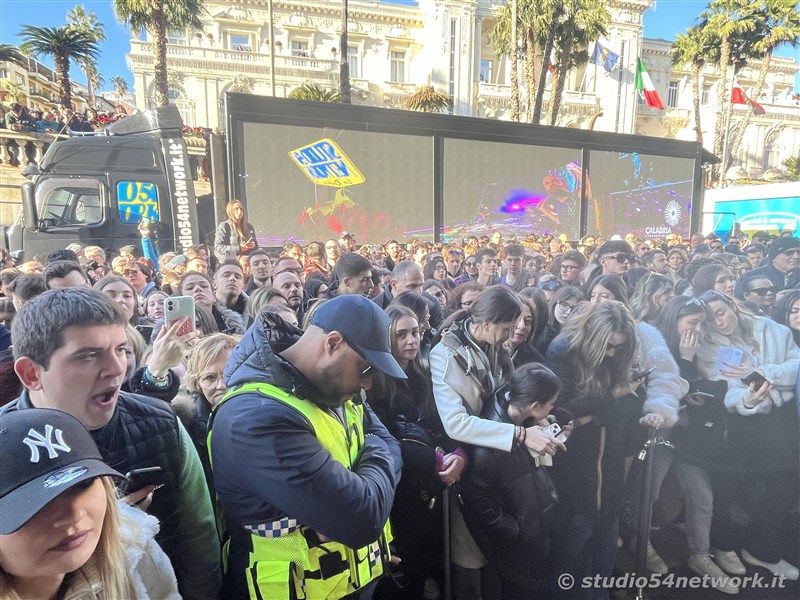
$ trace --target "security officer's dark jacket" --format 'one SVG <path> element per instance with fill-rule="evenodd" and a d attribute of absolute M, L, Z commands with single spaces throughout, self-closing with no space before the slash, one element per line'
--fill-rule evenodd
<path fill-rule="evenodd" d="M 303 415 L 285 403 L 254 392 L 247 392 L 226 401 L 218 408 L 213 421 L 210 445 L 215 488 L 227 522 L 234 525 L 254 525 L 289 517 L 332 539 L 354 548 L 362 547 L 378 539 L 389 516 L 402 465 L 399 444 L 388 432 L 368 406 L 364 406 L 364 431 L 367 436 L 359 459 L 351 471 L 333 459 L 317 440 L 309 423 Z M 313 400 L 319 393 L 300 372 L 274 352 L 268 338 L 276 339 L 273 330 L 266 330 L 261 320 L 253 324 L 233 352 L 224 373 L 228 388 L 248 383 L 269 383 L 301 399 Z M 230 556 L 232 572 L 242 550 L 232 546 Z M 286 336 L 278 336 L 278 341 L 286 342 Z"/>

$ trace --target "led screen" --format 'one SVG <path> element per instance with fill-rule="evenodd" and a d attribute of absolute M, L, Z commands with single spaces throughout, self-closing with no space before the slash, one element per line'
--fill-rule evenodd
<path fill-rule="evenodd" d="M 432 238 L 433 232 L 433 140 L 429 137 L 269 124 L 243 123 L 244 172 L 235 174 L 242 178 L 250 221 L 254 225 L 260 243 L 267 246 L 276 245 L 290 238 L 302 243 L 336 237 L 343 231 L 354 234 L 358 242 L 384 242 L 392 238 L 403 239 L 413 236 Z"/>
<path fill-rule="evenodd" d="M 446 139 L 444 143 L 444 225 L 441 236 L 445 240 L 472 235 L 490 234 L 494 229 L 522 237 L 530 233 L 563 233 L 570 239 L 578 239 L 581 180 L 580 151 L 575 149 L 535 146 L 497 142 Z"/>
<path fill-rule="evenodd" d="M 693 159 L 649 155 L 635 152 L 631 153 L 592 151 L 590 157 L 587 211 L 587 232 L 607 239 L 614 235 L 632 233 L 641 238 L 662 238 L 672 232 L 688 238 L 690 230 L 690 215 L 694 168 Z"/>

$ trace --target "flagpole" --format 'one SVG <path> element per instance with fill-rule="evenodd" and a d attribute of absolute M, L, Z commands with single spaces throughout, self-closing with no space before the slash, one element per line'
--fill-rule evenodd
<path fill-rule="evenodd" d="M 626 44 L 627 40 L 622 40 L 622 44 L 620 53 L 620 57 L 618 61 L 620 65 L 618 81 L 617 100 L 616 120 L 615 127 L 615 132 L 619 133 L 619 125 L 621 110 L 623 81 L 624 73 L 623 74 L 626 55 Z"/>
<path fill-rule="evenodd" d="M 727 160 L 728 142 L 730 122 L 732 111 L 732 104 L 731 97 L 736 74 L 733 66 L 731 66 L 731 70 L 730 93 L 727 94 L 728 102 L 726 113 L 725 128 L 723 144 L 723 154 L 720 167 L 721 171 L 719 181 L 722 188 L 724 186 L 726 171 L 725 169 Z"/>

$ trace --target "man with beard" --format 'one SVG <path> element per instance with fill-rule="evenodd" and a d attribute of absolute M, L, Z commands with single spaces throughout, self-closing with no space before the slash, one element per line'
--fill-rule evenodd
<path fill-rule="evenodd" d="M 266 251 L 262 249 L 256 249 L 249 254 L 248 258 L 251 275 L 246 287 L 248 295 L 253 293 L 256 289 L 270 285 L 272 276 L 272 263 Z"/>
<path fill-rule="evenodd" d="M 293 328 L 281 334 L 263 320 L 256 321 L 233 352 L 223 375 L 230 390 L 214 409 L 209 422 L 209 447 L 218 497 L 231 535 L 224 598 L 293 598 L 296 590 L 303 589 L 307 598 L 370 598 L 383 569 L 381 555 L 387 552 L 386 526 L 402 466 L 399 445 L 366 404 L 354 400 L 371 388 L 376 371 L 402 380 L 406 376 L 390 352 L 389 319 L 373 302 L 360 295 L 343 295 L 323 303 L 315 312 L 305 333 Z"/>
<path fill-rule="evenodd" d="M 285 272 L 275 276 L 273 283 L 273 289 L 279 292 L 286 299 L 289 306 L 296 314 L 299 322 L 302 322 L 304 312 L 303 305 L 303 285 L 298 276 L 290 272 Z"/>
<path fill-rule="evenodd" d="M 214 275 L 214 285 L 216 302 L 242 315 L 243 315 L 248 301 L 248 296 L 243 292 L 244 282 L 244 274 L 240 265 L 234 261 L 225 261 L 217 270 Z"/>

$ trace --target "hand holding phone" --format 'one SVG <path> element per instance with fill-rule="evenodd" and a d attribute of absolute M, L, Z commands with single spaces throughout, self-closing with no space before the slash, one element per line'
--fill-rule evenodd
<path fill-rule="evenodd" d="M 631 374 L 630 381 L 633 382 L 641 381 L 650 374 L 654 372 L 656 368 L 655 366 L 651 366 L 649 369 L 641 371 L 635 371 Z"/>
<path fill-rule="evenodd" d="M 122 494 L 129 494 L 148 486 L 153 486 L 158 489 L 166 484 L 166 478 L 160 465 L 159 466 L 149 467 L 134 469 L 126 473 L 125 477 L 129 480 L 122 488 Z"/>
<path fill-rule="evenodd" d="M 767 381 L 765 377 L 760 373 L 756 371 L 753 371 L 745 377 L 740 380 L 744 385 L 748 387 L 752 384 L 755 384 L 755 389 L 757 390 Z"/>
<path fill-rule="evenodd" d="M 193 297 L 187 296 L 176 296 L 165 299 L 164 307 L 165 321 L 168 329 L 178 320 L 185 317 L 188 320 L 177 330 L 177 335 L 181 336 L 195 329 L 195 305 Z"/>

